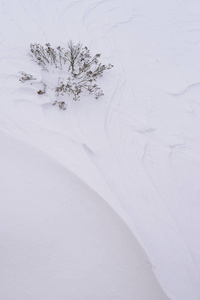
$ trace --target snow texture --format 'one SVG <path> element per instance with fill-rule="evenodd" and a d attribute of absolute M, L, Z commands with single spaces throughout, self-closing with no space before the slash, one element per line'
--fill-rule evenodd
<path fill-rule="evenodd" d="M 63 299 L 86 300 L 130 300 L 134 299 L 143 300 L 200 300 L 200 292 L 200 142 L 200 2 L 196 0 L 123 0 L 0 0 L 0 181 L 0 232 L 1 250 L 0 287 L 2 300 L 59 300 Z M 85 94 L 76 102 L 66 95 L 67 111 L 62 111 L 51 105 L 50 96 L 37 94 L 45 74 L 27 55 L 31 43 L 49 43 L 53 46 L 66 46 L 69 40 L 88 46 L 92 54 L 101 53 L 103 63 L 113 63 L 114 68 L 105 74 L 98 82 L 106 95 L 97 101 Z M 32 84 L 19 82 L 19 71 L 27 72 L 38 79 Z"/>

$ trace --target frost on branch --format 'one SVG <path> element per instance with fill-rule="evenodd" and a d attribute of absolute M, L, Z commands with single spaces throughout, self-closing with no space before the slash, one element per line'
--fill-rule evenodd
<path fill-rule="evenodd" d="M 99 62 L 100 54 L 92 56 L 89 49 L 79 44 L 74 45 L 71 40 L 68 44 L 66 49 L 59 46 L 55 49 L 48 43 L 43 46 L 39 44 L 31 44 L 29 54 L 34 62 L 35 62 L 45 71 L 57 75 L 57 81 L 53 87 L 48 85 L 45 81 L 45 75 L 42 84 L 44 89 L 40 89 L 37 93 L 40 95 L 46 93 L 49 89 L 54 90 L 56 99 L 53 104 L 58 105 L 60 109 L 65 109 L 66 105 L 64 100 L 60 101 L 59 98 L 67 93 L 68 94 L 73 96 L 73 100 L 80 100 L 80 95 L 84 92 L 94 95 L 95 99 L 99 99 L 103 95 L 103 91 L 97 84 L 97 79 L 103 76 L 103 72 L 112 68 L 111 64 L 106 65 Z M 22 77 L 19 81 L 24 82 L 28 80 L 35 80 L 32 75 L 22 72 L 21 71 Z"/>
<path fill-rule="evenodd" d="M 22 71 L 18 72 L 22 75 L 21 79 L 18 80 L 21 81 L 23 83 L 29 80 L 36 80 L 36 78 L 35 78 L 30 74 L 26 73 Z"/>

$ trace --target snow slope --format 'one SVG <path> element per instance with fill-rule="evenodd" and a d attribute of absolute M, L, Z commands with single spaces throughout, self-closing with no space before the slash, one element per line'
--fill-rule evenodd
<path fill-rule="evenodd" d="M 40 0 L 0 0 L 0 45 L 0 82 L 1 96 L 0 107 L 1 157 L 1 234 L 4 253 L 1 284 L 5 299 L 94 299 L 149 299 L 198 300 L 200 296 L 200 239 L 199 235 L 200 191 L 200 98 L 200 2 L 196 0 L 159 1 L 155 0 L 84 0 Z M 37 76 L 38 80 L 42 79 L 42 72 L 27 56 L 29 45 L 35 42 L 65 46 L 70 39 L 88 45 L 92 53 L 102 52 L 102 60 L 107 63 L 111 62 L 115 66 L 99 81 L 106 96 L 96 101 L 84 95 L 79 103 L 68 99 L 68 110 L 59 111 L 51 105 L 49 97 L 36 95 L 37 85 L 20 84 L 18 72 L 22 70 Z M 97 274 L 96 266 L 102 269 Z"/>
<path fill-rule="evenodd" d="M 0 173 L 1 187 L 1 234 L 1 299 L 8 299 L 131 299 L 137 297 L 144 299 L 167 299 L 155 279 L 148 259 L 143 250 L 126 226 L 100 196 L 93 191 L 88 186 L 60 164 L 41 151 L 6 134 L 1 133 L 1 168 L 5 171 Z"/>

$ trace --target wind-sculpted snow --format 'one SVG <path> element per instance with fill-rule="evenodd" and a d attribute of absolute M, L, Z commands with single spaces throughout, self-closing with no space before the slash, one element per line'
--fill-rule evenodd
<path fill-rule="evenodd" d="M 156 281 L 149 261 L 142 248 L 126 226 L 108 205 L 92 190 L 65 168 L 44 153 L 4 133 L 0 133 L 2 145 L 0 151 L 1 170 L 0 174 L 2 199 L 0 204 L 1 228 L 1 255 L 2 259 L 1 276 L 1 299 L 59 299 L 63 298 L 72 299 L 95 299 L 131 299 L 139 297 L 143 299 L 167 299 Z"/>
<path fill-rule="evenodd" d="M 124 244 L 133 239 L 141 260 L 139 275 L 144 281 L 144 291 L 135 284 L 137 269 L 134 264 L 136 257 L 125 260 L 123 251 L 118 253 L 122 264 L 126 265 L 123 275 L 113 282 L 111 289 L 104 279 L 106 267 L 99 276 L 93 278 L 92 271 L 88 269 L 80 290 L 92 279 L 93 292 L 89 293 L 88 285 L 80 299 L 96 299 L 101 288 L 107 290 L 108 294 L 99 294 L 99 299 L 156 299 L 166 299 L 160 288 L 173 300 L 199 300 L 200 290 L 200 239 L 199 235 L 200 191 L 199 185 L 200 173 L 200 84 L 200 2 L 196 0 L 165 1 L 151 0 L 103 0 L 68 1 L 62 0 L 20 0 L 0 0 L 0 45 L 0 89 L 1 93 L 0 110 L 0 130 L 5 134 L 9 134 L 9 142 L 3 139 L 1 143 L 7 145 L 3 153 L 4 170 L 11 157 L 14 165 L 19 160 L 23 163 L 23 158 L 19 151 L 15 158 L 15 144 L 19 144 L 31 153 L 24 166 L 7 169 L 14 174 L 4 188 L 1 200 L 9 203 L 5 211 L 8 215 L 13 200 L 19 208 L 18 217 L 27 218 L 26 213 L 28 206 L 23 203 L 28 196 L 28 190 L 16 197 L 11 191 L 15 183 L 14 177 L 21 176 L 20 186 L 31 190 L 31 205 L 38 205 L 45 187 L 50 186 L 48 196 L 52 209 L 62 200 L 70 192 L 70 207 L 75 211 L 72 201 L 81 198 L 81 193 L 89 197 L 89 213 L 96 215 L 99 221 L 99 232 L 95 238 L 92 222 L 85 228 L 93 233 L 88 235 L 88 243 L 101 237 L 100 227 L 104 236 L 106 230 L 98 212 L 98 208 L 107 215 L 108 210 L 117 221 L 116 230 L 119 240 L 113 241 L 118 249 L 123 234 L 122 230 L 127 231 Z M 92 53 L 101 53 L 103 62 L 113 64 L 114 68 L 100 79 L 105 96 L 97 102 L 86 96 L 76 103 L 69 96 L 67 111 L 60 111 L 51 105 L 48 96 L 36 94 L 43 75 L 27 54 L 30 43 L 49 43 L 53 46 L 59 45 L 65 47 L 70 39 L 88 46 Z M 70 280 L 79 273 L 74 271 L 75 255 L 72 255 L 72 264 L 68 261 L 69 257 L 63 254 L 66 244 L 61 242 L 67 223 L 63 223 L 59 239 L 65 267 L 72 272 L 71 276 L 62 269 L 57 278 Z M 24 291 L 23 282 L 11 281 L 13 285 L 12 295 L 16 299 L 40 299 L 37 294 L 31 295 L 33 285 L 29 287 L 27 297 L 20 295 L 20 291 Z M 31 85 L 21 85 L 18 72 L 22 70 L 35 76 L 38 80 Z M 39 240 L 31 239 L 31 245 L 42 251 L 49 250 L 51 237 L 41 244 L 41 234 Z M 31 183 L 40 171 L 45 176 L 40 186 L 37 179 L 38 195 L 32 190 Z M 43 259 L 30 253 L 27 232 L 24 238 L 25 253 L 35 262 Z M 47 156 L 60 165 L 52 178 L 47 167 L 49 160 Z M 32 158 L 39 155 L 41 164 L 26 176 L 22 174 L 33 167 Z M 26 275 L 29 281 L 37 276 L 37 271 L 24 260 L 22 265 L 27 267 L 27 272 L 35 271 L 33 278 Z M 69 298 L 79 299 L 73 285 L 72 290 L 65 290 Z M 20 265 L 20 256 L 13 256 L 16 273 Z M 57 273 L 51 269 L 51 287 L 56 291 L 56 283 L 52 284 Z M 60 195 L 54 182 L 61 178 L 62 193 Z M 113 261 L 109 276 L 118 274 L 118 270 Z M 103 240 L 109 250 L 108 261 L 115 248 Z M 103 263 L 102 253 L 97 251 L 91 265 L 97 258 Z M 68 184 L 65 189 L 62 174 L 67 171 Z M 156 280 L 145 263 L 149 258 Z M 52 294 L 52 299 L 62 298 L 64 294 L 60 290 L 59 294 Z M 125 282 L 127 277 L 126 287 L 112 288 L 120 282 Z M 108 228 L 112 228 L 109 238 L 110 239 L 116 223 L 109 223 Z M 73 239 L 73 231 L 66 229 L 68 238 Z M 73 243 L 69 251 L 73 252 L 73 248 L 79 245 L 78 241 Z M 78 216 L 74 222 L 71 220 L 70 226 L 77 226 Z M 125 247 L 130 254 L 134 247 L 127 245 Z M 46 213 L 42 210 L 40 217 L 54 215 Z M 48 257 L 59 252 L 59 245 Z M 41 199 L 44 206 L 48 208 L 48 201 Z M 49 299 L 46 294 L 41 294 L 42 300 Z M 99 246 L 92 244 L 90 253 Z M 52 225 L 48 224 L 47 233 L 53 227 L 54 219 Z M 8 273 L 12 271 L 12 264 L 9 262 Z M 5 300 L 12 296 L 5 291 Z M 29 224 L 35 231 L 33 213 L 33 222 Z M 125 226 L 124 221 L 132 233 L 132 237 Z M 59 225 L 55 231 L 54 238 L 60 229 Z M 42 267 L 46 268 L 48 264 L 46 259 Z M 44 285 L 48 283 L 49 278 L 45 277 Z M 146 252 L 148 259 L 144 255 L 141 245 Z M 9 281 L 6 281 L 4 288 L 9 286 Z M 78 201 L 80 205 L 84 212 L 84 206 Z M 14 236 L 14 227 L 10 234 Z M 46 289 L 40 286 L 39 291 Z M 131 266 L 127 268 L 128 260 Z M 109 203 L 110 209 L 104 202 Z M 10 226 L 14 226 L 15 219 Z M 19 226 L 19 240 L 21 235 Z M 31 210 L 28 215 L 31 219 Z M 43 159 L 47 162 L 42 164 Z"/>

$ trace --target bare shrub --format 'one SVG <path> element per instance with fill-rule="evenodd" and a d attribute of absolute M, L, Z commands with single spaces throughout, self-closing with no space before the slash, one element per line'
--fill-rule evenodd
<path fill-rule="evenodd" d="M 110 64 L 106 65 L 99 62 L 100 55 L 99 53 L 93 56 L 90 54 L 90 50 L 79 43 L 75 45 L 71 40 L 68 44 L 66 49 L 59 46 L 55 49 L 48 43 L 43 46 L 39 44 L 31 44 L 29 54 L 34 62 L 41 66 L 44 71 L 53 73 L 57 72 L 57 82 L 53 88 L 56 98 L 66 95 L 66 93 L 73 96 L 73 100 L 80 100 L 80 96 L 84 91 L 95 96 L 95 99 L 99 99 L 103 94 L 104 96 L 102 89 L 97 84 L 97 79 L 103 76 L 104 71 L 110 69 L 114 66 Z M 23 77 L 19 80 L 23 82 L 36 79 L 31 75 L 24 72 L 20 72 Z M 43 85 L 43 89 L 40 89 L 37 93 L 41 95 L 46 93 L 47 89 L 52 89 L 44 80 Z M 60 109 L 66 109 L 65 100 L 60 101 L 58 99 L 53 102 L 53 105 L 58 105 Z"/>

